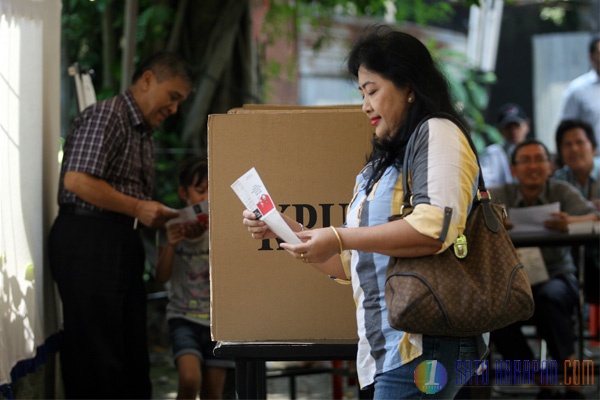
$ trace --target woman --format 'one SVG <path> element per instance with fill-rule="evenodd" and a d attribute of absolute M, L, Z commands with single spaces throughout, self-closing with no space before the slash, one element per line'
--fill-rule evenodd
<path fill-rule="evenodd" d="M 387 222 L 390 215 L 399 213 L 402 202 L 401 168 L 407 143 L 421 120 L 435 112 L 444 112 L 460 120 L 453 106 L 447 83 L 425 46 L 413 36 L 381 26 L 373 28 L 355 43 L 348 57 L 348 70 L 356 78 L 364 100 L 362 107 L 375 129 L 376 138 L 367 164 L 357 177 L 354 196 L 349 207 L 345 227 L 307 230 L 288 217 L 283 216 L 304 243 L 296 245 L 280 244 L 296 259 L 312 264 L 320 271 L 340 281 L 351 281 L 356 302 L 359 343 L 357 367 L 362 389 L 374 383 L 374 399 L 409 398 L 453 398 L 457 391 L 455 364 L 460 359 L 479 360 L 478 349 L 486 349 L 481 338 L 452 338 L 407 334 L 389 327 L 384 291 L 387 265 L 390 257 L 415 257 L 433 254 L 445 250 L 462 232 L 476 187 L 478 169 L 475 157 L 459 127 L 446 118 L 430 119 L 422 125 L 416 141 L 411 173 L 414 211 L 405 219 Z M 438 360 L 447 370 L 447 382 L 437 394 L 425 394 L 415 383 L 415 369 L 426 360 Z M 274 238 L 273 233 L 249 211 L 245 209 L 243 222 L 255 239 Z M 453 208 L 452 216 L 444 223 L 444 207 Z"/>

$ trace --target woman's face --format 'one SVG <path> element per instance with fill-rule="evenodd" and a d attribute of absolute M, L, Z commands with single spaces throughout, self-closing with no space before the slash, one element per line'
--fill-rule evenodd
<path fill-rule="evenodd" d="M 362 108 L 371 121 L 371 125 L 375 127 L 375 134 L 380 139 L 393 137 L 399 130 L 406 117 L 410 105 L 408 96 L 415 97 L 409 88 L 399 89 L 393 82 L 376 73 L 372 72 L 361 66 L 358 72 L 358 78 L 359 88 L 363 97 L 363 104 Z"/>
<path fill-rule="evenodd" d="M 588 173 L 593 167 L 594 149 L 584 130 L 581 128 L 572 128 L 564 133 L 559 150 L 563 161 L 569 168 L 575 172 Z"/>

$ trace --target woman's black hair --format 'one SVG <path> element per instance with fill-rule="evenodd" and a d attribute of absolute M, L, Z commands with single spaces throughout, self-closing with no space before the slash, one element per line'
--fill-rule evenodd
<path fill-rule="evenodd" d="M 415 94 L 415 100 L 410 106 L 405 121 L 397 132 L 389 139 L 373 141 L 373 150 L 368 160 L 373 162 L 373 171 L 368 184 L 369 189 L 376 182 L 386 168 L 392 165 L 399 168 L 402 163 L 409 138 L 421 121 L 430 114 L 443 112 L 454 116 L 464 126 L 468 125 L 455 108 L 447 80 L 423 43 L 410 34 L 394 30 L 387 25 L 375 25 L 368 28 L 364 35 L 355 42 L 347 58 L 348 72 L 357 79 L 360 66 L 373 73 L 379 74 L 386 79 L 392 81 L 397 88 L 411 87 Z"/>
<path fill-rule="evenodd" d="M 557 165 L 561 168 L 564 164 L 560 149 L 565 135 L 567 131 L 578 128 L 582 129 L 585 133 L 592 146 L 592 150 L 596 151 L 597 145 L 597 141 L 594 132 L 593 127 L 588 123 L 584 121 L 575 119 L 567 119 L 561 121 L 556 129 L 555 138 L 557 155 L 556 160 Z"/>
<path fill-rule="evenodd" d="M 201 184 L 204 178 L 208 178 L 208 166 L 206 158 L 204 158 L 197 156 L 193 156 L 184 160 L 180 165 L 178 177 L 179 185 L 184 187 L 197 186 Z"/>

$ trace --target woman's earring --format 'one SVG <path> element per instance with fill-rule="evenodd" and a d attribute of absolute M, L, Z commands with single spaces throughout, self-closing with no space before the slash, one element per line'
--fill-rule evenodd
<path fill-rule="evenodd" d="M 409 98 L 408 96 L 408 101 L 409 103 L 413 103 L 414 101 L 414 97 L 410 96 Z"/>

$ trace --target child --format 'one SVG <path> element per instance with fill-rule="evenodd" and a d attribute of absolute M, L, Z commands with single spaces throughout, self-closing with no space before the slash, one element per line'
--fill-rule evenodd
<path fill-rule="evenodd" d="M 157 280 L 163 283 L 170 280 L 167 314 L 174 359 L 179 373 L 178 399 L 196 399 L 199 392 L 202 399 L 221 399 L 226 376 L 226 368 L 234 366 L 232 361 L 217 358 L 212 354 L 216 343 L 211 341 L 210 326 L 209 240 L 207 219 L 192 222 L 171 224 L 165 231 L 158 232 L 158 259 L 156 276 Z M 185 161 L 180 168 L 178 194 L 187 205 L 208 201 L 207 163 L 205 159 L 194 157 Z"/>

